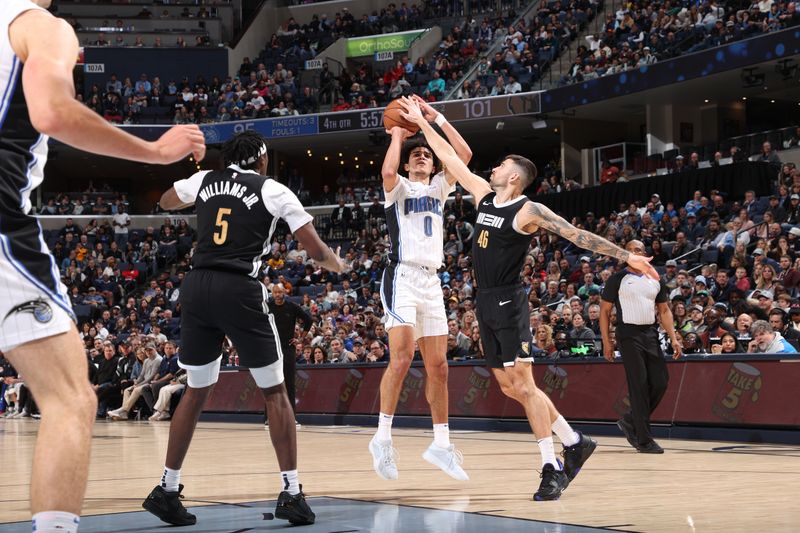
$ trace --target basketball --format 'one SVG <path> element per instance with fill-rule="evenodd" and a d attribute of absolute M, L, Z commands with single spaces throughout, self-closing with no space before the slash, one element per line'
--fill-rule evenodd
<path fill-rule="evenodd" d="M 400 127 L 409 131 L 413 134 L 416 134 L 420 128 L 414 123 L 410 122 L 402 117 L 401 113 L 403 109 L 400 104 L 400 100 L 394 100 L 385 108 L 383 121 L 384 127 L 388 130 L 394 127 Z"/>

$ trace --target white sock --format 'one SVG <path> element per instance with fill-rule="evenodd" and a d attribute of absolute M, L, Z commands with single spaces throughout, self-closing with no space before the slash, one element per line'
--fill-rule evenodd
<path fill-rule="evenodd" d="M 442 424 L 433 424 L 434 439 L 434 443 L 438 446 L 443 448 L 447 448 L 450 446 L 449 431 L 449 425 L 446 423 Z"/>
<path fill-rule="evenodd" d="M 165 466 L 164 473 L 162 476 L 161 483 L 162 488 L 169 492 L 177 492 L 179 489 L 180 477 L 181 469 L 175 470 L 171 469 Z"/>
<path fill-rule="evenodd" d="M 288 493 L 292 495 L 296 495 L 300 492 L 298 472 L 296 468 L 295 470 L 285 471 L 281 471 L 282 489 L 280 490 L 290 492 Z"/>
<path fill-rule="evenodd" d="M 553 465 L 557 470 L 561 470 L 555 457 L 553 438 L 548 436 L 547 438 L 541 439 L 537 441 L 540 449 L 541 458 L 543 467 L 548 463 Z"/>
<path fill-rule="evenodd" d="M 580 441 L 580 437 L 578 433 L 574 431 L 561 414 L 551 426 L 553 432 L 557 435 L 561 442 L 565 447 L 572 446 L 576 444 Z"/>
<path fill-rule="evenodd" d="M 392 440 L 391 432 L 393 417 L 393 415 L 389 415 L 381 412 L 379 415 L 378 428 L 376 435 L 378 440 L 383 441 Z"/>
<path fill-rule="evenodd" d="M 32 518 L 32 530 L 38 533 L 77 533 L 80 520 L 78 516 L 67 512 L 57 511 L 45 511 L 34 514 Z"/>

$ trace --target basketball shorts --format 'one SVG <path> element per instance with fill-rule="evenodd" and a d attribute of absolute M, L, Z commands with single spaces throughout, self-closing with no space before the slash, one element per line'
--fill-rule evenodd
<path fill-rule="evenodd" d="M 476 304 L 476 308 L 484 354 L 488 366 L 492 368 L 500 368 L 514 365 L 516 361 L 533 362 L 531 351 L 532 338 L 528 308 L 527 296 L 520 286 L 479 289 Z"/>
<path fill-rule="evenodd" d="M 266 367 L 275 368 L 280 367 L 280 382 L 282 382 L 282 352 L 273 315 L 267 311 L 268 293 L 266 287 L 257 280 L 241 274 L 202 269 L 195 269 L 188 273 L 180 288 L 181 320 L 181 349 L 179 353 L 179 361 L 182 367 L 199 367 L 211 364 L 221 356 L 222 345 L 226 335 L 237 349 L 240 365 L 251 369 Z"/>
<path fill-rule="evenodd" d="M 441 284 L 435 270 L 422 267 L 401 264 L 387 266 L 384 271 L 381 286 L 381 300 L 387 317 L 386 330 L 400 326 L 409 326 L 414 328 L 415 339 L 432 336 L 447 335 L 448 331 Z"/>
<path fill-rule="evenodd" d="M 59 271 L 42 238 L 38 222 L 33 218 L 17 212 L 8 216 L 0 215 L 3 230 L 9 233 L 0 233 L 0 352 L 7 352 L 26 343 L 66 332 L 74 327 L 74 316 L 65 286 L 61 283 Z"/>

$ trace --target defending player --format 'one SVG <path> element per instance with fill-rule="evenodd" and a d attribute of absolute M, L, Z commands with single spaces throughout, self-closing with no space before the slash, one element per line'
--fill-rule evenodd
<path fill-rule="evenodd" d="M 272 234 L 279 218 L 283 219 L 314 260 L 330 271 L 341 272 L 347 269 L 342 260 L 320 240 L 312 224 L 313 220 L 288 188 L 265 176 L 268 161 L 266 141 L 260 134 L 247 130 L 227 141 L 221 150 L 226 169 L 219 171 L 201 171 L 187 179 L 178 181 L 162 196 L 160 205 L 167 210 L 182 209 L 192 204 L 196 206 L 198 234 L 197 246 L 192 259 L 193 267 L 182 284 L 180 298 L 182 308 L 180 366 L 187 370 L 188 382 L 184 395 L 172 419 L 165 467 L 162 479 L 143 503 L 143 507 L 164 521 L 176 525 L 194 525 L 196 517 L 187 512 L 180 501 L 180 471 L 203 406 L 218 379 L 223 339 L 228 336 L 236 347 L 241 365 L 249 368 L 255 382 L 265 397 L 270 424 L 269 429 L 281 472 L 282 491 L 279 495 L 275 516 L 297 525 L 314 523 L 316 517 L 307 504 L 298 481 L 295 420 L 284 383 L 282 353 L 274 318 L 269 311 L 267 289 L 258 279 L 264 255 L 269 252 Z"/>
<path fill-rule="evenodd" d="M 440 283 L 437 273 L 443 259 L 443 208 L 447 197 L 454 189 L 455 179 L 440 172 L 434 175 L 435 161 L 430 148 L 420 139 L 406 142 L 411 134 L 403 128 L 395 127 L 390 130 L 391 140 L 382 167 L 386 217 L 391 242 L 390 261 L 382 276 L 381 296 L 385 312 L 388 316 L 386 327 L 389 333 L 390 362 L 382 377 L 380 388 L 381 405 L 377 432 L 369 444 L 375 471 L 384 479 L 397 479 L 398 474 L 391 434 L 392 421 L 405 376 L 410 366 L 417 341 L 426 369 L 426 398 L 431 408 L 435 440 L 423 454 L 423 458 L 456 479 L 467 481 L 468 477 L 461 466 L 461 455 L 449 440 L 446 344 L 448 330 Z M 420 106 L 425 120 L 437 123 L 447 135 L 463 165 L 471 159 L 471 151 L 463 139 L 441 114 L 420 99 Z M 397 173 L 402 160 L 406 177 Z"/>
<path fill-rule="evenodd" d="M 489 183 L 469 171 L 449 144 L 428 125 L 415 101 L 403 99 L 404 117 L 419 125 L 430 145 L 447 169 L 474 197 L 477 209 L 473 254 L 475 275 L 479 289 L 477 307 L 481 337 L 487 362 L 504 393 L 522 404 L 538 442 L 542 458 L 542 481 L 533 498 L 537 500 L 556 500 L 595 449 L 596 442 L 572 429 L 555 408 L 550 398 L 535 385 L 531 367 L 534 358 L 530 355 L 531 335 L 529 325 L 527 298 L 521 286 L 519 276 L 533 233 L 542 228 L 568 239 L 580 247 L 627 262 L 630 267 L 657 279 L 658 275 L 649 264 L 649 259 L 631 254 L 603 238 L 573 226 L 544 206 L 528 200 L 522 193 L 536 177 L 536 169 L 532 162 L 521 156 L 509 155 L 492 171 Z M 555 432 L 564 446 L 564 470 L 556 459 L 552 436 Z"/>
<path fill-rule="evenodd" d="M 205 153 L 204 137 L 198 126 L 176 126 L 155 142 L 147 142 L 121 131 L 75 99 L 73 71 L 79 51 L 78 41 L 71 26 L 42 9 L 50 6 L 50 0 L 3 0 L 0 10 L 0 349 L 25 379 L 42 413 L 34 455 L 30 492 L 33 529 L 39 533 L 74 533 L 77 529 L 87 479 L 92 427 L 96 411 L 96 397 L 87 380 L 87 363 L 65 287 L 60 283 L 58 269 L 44 242 L 38 222 L 29 214 L 31 192 L 42 183 L 50 137 L 87 152 L 154 164 L 173 163 L 192 153 L 200 161 Z"/>

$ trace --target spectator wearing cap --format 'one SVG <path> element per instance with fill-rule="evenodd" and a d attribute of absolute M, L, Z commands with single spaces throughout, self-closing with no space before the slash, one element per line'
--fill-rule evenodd
<path fill-rule="evenodd" d="M 695 304 L 690 306 L 688 309 L 689 313 L 689 319 L 681 329 L 685 332 L 694 332 L 698 334 L 704 333 L 707 329 L 704 319 L 703 310 L 704 312 L 703 306 Z"/>
<path fill-rule="evenodd" d="M 762 320 L 756 320 L 750 328 L 750 332 L 752 339 L 748 346 L 748 353 L 781 354 L 798 354 L 797 350 L 779 333 L 775 332 L 769 322 Z"/>
<path fill-rule="evenodd" d="M 178 362 L 178 355 L 176 346 L 173 342 L 169 341 L 163 346 L 164 356 L 160 364 L 158 372 L 151 382 L 143 387 L 141 392 L 147 406 L 152 411 L 161 388 L 168 385 L 176 376 L 179 369 Z"/>
<path fill-rule="evenodd" d="M 666 261 L 665 266 L 665 272 L 661 275 L 661 280 L 669 290 L 674 290 L 677 286 L 676 278 L 677 274 L 677 262 L 671 259 Z"/>
<path fill-rule="evenodd" d="M 781 334 L 784 339 L 788 342 L 797 350 L 800 345 L 800 332 L 789 326 L 787 312 L 779 308 L 773 308 L 769 313 L 769 318 L 768 320 L 774 332 Z"/>
<path fill-rule="evenodd" d="M 354 355 L 357 363 L 364 363 L 368 361 L 366 359 L 367 353 L 364 343 L 364 340 L 359 336 L 352 339 L 352 352 Z"/>
<path fill-rule="evenodd" d="M 751 294 L 750 299 L 755 301 L 758 308 L 762 310 L 765 316 L 773 308 L 774 300 L 774 295 L 772 291 L 767 289 L 760 290 L 758 289 Z"/>

